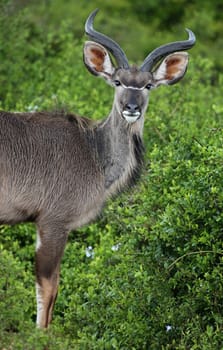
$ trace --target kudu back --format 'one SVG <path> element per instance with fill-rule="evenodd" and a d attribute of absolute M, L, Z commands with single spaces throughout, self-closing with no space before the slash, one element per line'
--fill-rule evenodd
<path fill-rule="evenodd" d="M 145 112 L 148 104 L 149 90 L 163 84 L 174 84 L 182 78 L 186 71 L 189 55 L 183 51 L 191 48 L 195 42 L 195 35 L 188 29 L 189 39 L 161 46 L 150 53 L 140 67 L 130 66 L 125 54 L 118 44 L 108 37 L 94 30 L 93 23 L 97 10 L 94 10 L 86 21 L 85 30 L 91 41 L 86 42 L 84 48 L 84 62 L 90 72 L 105 79 L 115 90 L 114 102 L 110 113 L 106 119 L 95 123 L 84 117 L 79 117 L 72 114 L 39 112 L 29 113 L 16 113 L 0 112 L 0 224 L 13 224 L 30 221 L 35 222 L 37 227 L 36 257 L 35 261 L 36 271 L 37 323 L 38 327 L 47 327 L 51 321 L 59 282 L 59 273 L 60 263 L 69 231 L 86 224 L 97 216 L 107 198 L 113 194 L 134 183 L 137 179 L 142 165 L 143 155 L 142 136 Z M 114 66 L 110 58 L 110 53 L 118 64 Z"/>

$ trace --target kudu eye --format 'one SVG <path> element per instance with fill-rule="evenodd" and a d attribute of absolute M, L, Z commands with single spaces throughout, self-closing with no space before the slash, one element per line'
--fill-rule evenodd
<path fill-rule="evenodd" d="M 150 83 L 149 83 L 144 87 L 149 90 L 152 89 L 153 85 Z"/>
<path fill-rule="evenodd" d="M 114 80 L 115 87 L 116 86 L 120 86 L 121 84 L 119 80 Z"/>

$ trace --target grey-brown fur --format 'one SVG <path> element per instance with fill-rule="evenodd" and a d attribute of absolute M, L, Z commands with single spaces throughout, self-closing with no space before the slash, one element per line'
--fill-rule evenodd
<path fill-rule="evenodd" d="M 36 253 L 36 273 L 38 286 L 43 286 L 43 279 L 49 279 L 55 290 L 58 283 L 59 265 L 66 241 L 68 232 L 87 223 L 98 215 L 107 197 L 120 189 L 124 184 L 119 184 L 119 178 L 125 169 L 129 160 L 131 149 L 136 160 L 135 165 L 125 176 L 127 184 L 136 177 L 137 164 L 141 162 L 141 143 L 137 144 L 135 135 L 122 119 L 115 122 L 119 127 L 116 133 L 116 141 L 114 145 L 114 117 L 95 125 L 86 119 L 69 114 L 29 113 L 24 114 L 0 112 L 0 223 L 14 224 L 27 221 L 32 221 L 36 223 L 41 244 Z M 50 319 L 38 322 L 40 326 L 47 326 Z M 55 298 L 51 297 L 48 303 L 48 309 L 54 304 Z M 55 283 L 52 279 L 55 274 Z"/>
<path fill-rule="evenodd" d="M 23 114 L 0 112 L 0 157 L 1 161 L 0 174 L 0 222 L 13 224 L 33 219 L 40 227 L 51 220 L 63 224 L 66 230 L 74 229 L 87 222 L 98 213 L 107 197 L 110 193 L 109 189 L 119 178 L 126 166 L 131 148 L 127 141 L 131 141 L 135 147 L 134 135 L 123 120 L 119 120 L 120 126 L 115 132 L 111 124 L 113 120 L 96 125 L 89 123 L 83 118 L 64 114 L 32 113 Z M 127 182 L 131 180 L 134 171 L 134 167 L 127 177 Z M 113 141 L 114 131 L 117 138 L 114 145 Z M 137 159 L 137 163 L 141 163 L 141 159 Z"/>

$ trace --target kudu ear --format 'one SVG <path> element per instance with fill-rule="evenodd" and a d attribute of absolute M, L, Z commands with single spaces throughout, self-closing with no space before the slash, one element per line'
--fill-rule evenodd
<path fill-rule="evenodd" d="M 163 84 L 168 85 L 174 84 L 178 82 L 184 75 L 186 72 L 187 67 L 188 63 L 188 53 L 184 52 L 177 52 L 167 56 L 153 73 L 154 85 L 155 87 Z"/>
<path fill-rule="evenodd" d="M 113 73 L 114 73 L 115 69 L 111 61 L 108 53 L 106 49 L 101 45 L 97 43 L 91 41 L 87 41 L 84 46 L 84 62 L 89 71 L 95 75 L 100 76 L 109 81 L 110 80 Z"/>

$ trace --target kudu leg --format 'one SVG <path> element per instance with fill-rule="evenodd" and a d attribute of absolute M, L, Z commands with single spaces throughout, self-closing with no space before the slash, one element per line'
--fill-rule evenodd
<path fill-rule="evenodd" d="M 59 282 L 60 263 L 63 253 L 66 242 L 67 236 L 66 234 L 58 236 L 54 233 L 55 234 L 44 233 L 40 230 L 38 234 L 36 252 L 36 258 L 35 262 L 36 268 L 36 288 L 37 310 L 37 326 L 41 328 L 47 328 L 52 319 L 52 314 L 54 305 L 56 300 Z"/>

